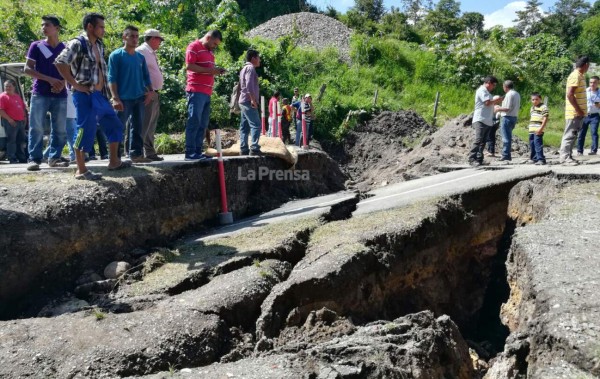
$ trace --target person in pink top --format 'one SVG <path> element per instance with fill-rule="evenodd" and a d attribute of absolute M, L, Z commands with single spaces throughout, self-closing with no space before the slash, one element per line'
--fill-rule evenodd
<path fill-rule="evenodd" d="M 186 51 L 187 84 L 186 88 L 188 104 L 187 103 L 188 115 L 186 126 L 186 133 L 185 160 L 192 161 L 209 159 L 211 158 L 202 153 L 205 131 L 209 123 L 210 111 L 210 101 L 213 89 L 214 81 L 214 76 L 224 74 L 226 70 L 215 66 L 215 61 L 213 52 L 221 42 L 222 38 L 221 32 L 217 30 L 213 30 L 206 33 L 204 37 L 189 44 Z"/>
<path fill-rule="evenodd" d="M 280 93 L 277 89 L 273 94 L 269 102 L 269 127 L 268 136 L 276 136 L 275 133 L 280 133 L 280 128 L 278 124 L 276 131 L 273 126 L 278 122 L 274 120 L 278 117 L 277 110 L 277 105 L 279 101 L 280 97 Z"/>
<path fill-rule="evenodd" d="M 27 139 L 25 131 L 26 107 L 21 97 L 16 91 L 16 83 L 11 79 L 7 79 L 4 84 L 5 92 L 0 93 L 0 113 L 1 123 L 5 130 L 7 137 L 7 155 L 10 163 L 27 163 L 27 158 L 23 149 L 22 145 Z"/>

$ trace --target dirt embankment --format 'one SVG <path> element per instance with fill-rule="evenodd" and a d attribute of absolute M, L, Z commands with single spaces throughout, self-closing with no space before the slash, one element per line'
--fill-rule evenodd
<path fill-rule="evenodd" d="M 106 266 L 116 254 L 139 248 L 149 248 L 166 244 L 186 231 L 215 223 L 220 207 L 220 196 L 216 161 L 199 163 L 177 164 L 132 168 L 115 174 L 106 172 L 106 179 L 96 183 L 76 181 L 69 170 L 36 175 L 26 174 L 7 175 L 2 178 L 2 189 L 0 193 L 0 317 L 21 307 L 15 307 L 16 301 L 35 302 L 37 298 L 64 284 L 70 284 L 86 270 Z M 295 197 L 300 198 L 338 191 L 343 188 L 343 178 L 336 164 L 322 152 L 301 153 L 294 172 L 307 172 L 306 178 L 301 176 L 294 180 L 279 180 L 275 177 L 259 178 L 260 170 L 288 170 L 288 165 L 282 160 L 271 158 L 232 159 L 225 164 L 230 209 L 236 218 L 270 210 Z"/>
<path fill-rule="evenodd" d="M 362 191 L 365 191 L 390 184 L 439 173 L 440 167 L 466 163 L 468 153 L 471 149 L 474 133 L 471 127 L 471 116 L 464 115 L 449 121 L 440 128 L 432 127 L 414 111 L 402 111 L 394 112 L 384 111 L 365 123 L 357 126 L 354 130 L 350 131 L 340 144 L 323 144 L 324 149 L 341 165 L 343 172 L 349 176 L 351 185 Z M 528 145 L 513 136 L 512 149 L 513 158 L 526 158 L 529 153 Z M 501 138 L 497 132 L 496 139 L 496 149 L 497 155 L 502 146 Z"/>

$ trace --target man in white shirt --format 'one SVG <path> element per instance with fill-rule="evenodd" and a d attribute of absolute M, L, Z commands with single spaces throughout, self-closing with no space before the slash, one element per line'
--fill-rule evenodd
<path fill-rule="evenodd" d="M 590 86 L 586 89 L 587 105 L 588 113 L 583 122 L 582 127 L 578 133 L 577 150 L 577 155 L 583 155 L 585 140 L 588 128 L 591 126 L 591 132 L 592 138 L 591 149 L 589 155 L 596 155 L 598 148 L 598 129 L 600 118 L 600 89 L 598 88 L 599 80 L 599 76 L 592 76 L 589 82 Z"/>
<path fill-rule="evenodd" d="M 156 53 L 164 39 L 158 30 L 154 29 L 147 29 L 144 34 L 145 42 L 135 49 L 144 56 L 148 69 L 153 92 L 151 97 L 151 101 L 145 106 L 145 111 L 142 130 L 143 148 L 145 157 L 154 161 L 162 161 L 164 158 L 158 156 L 155 150 L 154 143 L 155 133 L 160 112 L 160 100 L 159 91 L 162 90 L 164 80 L 163 75 L 158 64 Z"/>
<path fill-rule="evenodd" d="M 500 113 L 502 118 L 500 126 L 500 130 L 503 143 L 502 156 L 500 160 L 506 162 L 511 161 L 512 139 L 512 132 L 517 122 L 517 118 L 520 107 L 520 94 L 514 90 L 514 84 L 511 80 L 506 80 L 503 85 L 503 88 L 506 94 L 501 106 L 496 106 L 495 111 Z"/>
<path fill-rule="evenodd" d="M 488 136 L 493 124 L 493 120 L 494 106 L 502 102 L 503 97 L 499 97 L 495 100 L 491 94 L 499 81 L 493 76 L 484 77 L 483 83 L 476 92 L 475 97 L 475 107 L 472 121 L 475 132 L 475 136 L 473 145 L 468 157 L 469 164 L 475 167 L 480 166 L 483 162 L 483 149 Z"/>

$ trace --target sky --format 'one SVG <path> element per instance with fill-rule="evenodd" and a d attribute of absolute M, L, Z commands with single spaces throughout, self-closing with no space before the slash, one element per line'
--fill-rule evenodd
<path fill-rule="evenodd" d="M 516 11 L 523 9 L 526 4 L 525 0 L 520 1 L 504 0 L 485 1 L 477 0 L 460 0 L 462 12 L 479 12 L 485 16 L 485 27 L 489 28 L 496 25 L 500 25 L 508 27 L 513 25 L 512 21 L 516 18 Z M 329 4 L 341 12 L 345 12 L 349 8 L 354 5 L 354 0 L 310 0 L 311 3 L 324 10 Z M 389 9 L 392 6 L 401 7 L 402 2 L 399 0 L 384 0 L 385 7 Z M 556 0 L 541 0 L 542 3 L 541 10 L 546 11 L 556 3 Z M 438 1 L 434 0 L 434 4 Z"/>

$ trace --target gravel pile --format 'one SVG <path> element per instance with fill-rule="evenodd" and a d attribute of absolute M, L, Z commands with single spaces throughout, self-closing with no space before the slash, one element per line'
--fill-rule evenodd
<path fill-rule="evenodd" d="M 313 47 L 319 50 L 328 47 L 333 47 L 338 49 L 341 55 L 345 60 L 349 60 L 349 43 L 351 31 L 347 26 L 333 18 L 321 14 L 305 12 L 300 12 L 276 17 L 266 22 L 247 32 L 246 36 L 250 38 L 259 36 L 268 39 L 275 40 L 284 36 L 293 34 L 295 24 L 301 36 L 299 45 L 305 47 Z"/>

